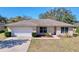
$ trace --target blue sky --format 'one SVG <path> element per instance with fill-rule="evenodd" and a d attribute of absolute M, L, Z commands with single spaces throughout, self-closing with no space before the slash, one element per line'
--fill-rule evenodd
<path fill-rule="evenodd" d="M 31 16 L 32 18 L 36 18 L 37 19 L 40 13 L 42 13 L 54 8 L 55 7 L 0 7 L 0 15 L 1 15 L 8 18 L 18 16 Z M 76 16 L 77 20 L 79 20 L 79 8 L 77 7 L 67 7 L 67 9 L 71 10 L 74 15 Z"/>

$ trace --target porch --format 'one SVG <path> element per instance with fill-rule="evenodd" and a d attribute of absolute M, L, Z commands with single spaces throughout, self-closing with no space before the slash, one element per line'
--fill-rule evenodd
<path fill-rule="evenodd" d="M 50 35 L 56 35 L 56 31 L 57 31 L 56 27 L 46 27 L 38 26 L 37 28 L 36 26 L 36 31 L 37 35 L 42 35 L 42 36 L 46 34 L 47 33 Z"/>

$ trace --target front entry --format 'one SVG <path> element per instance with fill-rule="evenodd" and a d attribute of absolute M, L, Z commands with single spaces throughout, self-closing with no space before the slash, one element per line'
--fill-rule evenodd
<path fill-rule="evenodd" d="M 56 27 L 54 27 L 54 34 L 52 35 L 56 35 Z"/>

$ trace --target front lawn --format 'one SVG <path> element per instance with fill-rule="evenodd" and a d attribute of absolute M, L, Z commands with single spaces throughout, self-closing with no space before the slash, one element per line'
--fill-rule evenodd
<path fill-rule="evenodd" d="M 28 52 L 52 52 L 50 51 L 55 52 L 67 52 L 65 51 L 69 52 L 74 51 L 74 52 L 78 51 L 79 53 L 79 37 L 75 37 L 71 38 L 65 38 L 57 40 L 58 39 L 54 40 L 56 39 L 52 40 L 48 40 L 50 39 L 46 40 L 41 39 L 43 40 L 35 39 L 34 38 L 31 42 L 31 44 L 28 50 Z"/>

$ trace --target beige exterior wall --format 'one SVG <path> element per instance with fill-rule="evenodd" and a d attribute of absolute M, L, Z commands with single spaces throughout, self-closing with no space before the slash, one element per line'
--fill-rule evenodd
<path fill-rule="evenodd" d="M 57 27 L 56 34 L 58 35 L 65 36 L 66 35 L 73 36 L 73 28 L 72 27 L 68 27 L 68 33 L 61 33 L 61 27 Z"/>
<path fill-rule="evenodd" d="M 68 33 L 70 36 L 74 36 L 73 35 L 74 32 L 72 26 L 71 29 L 70 27 Z"/>
<path fill-rule="evenodd" d="M 56 35 L 61 35 L 61 27 L 56 27 Z"/>
<path fill-rule="evenodd" d="M 50 34 L 54 33 L 54 27 L 47 27 L 47 32 Z"/>
<path fill-rule="evenodd" d="M 39 32 L 39 28 L 33 27 L 8 27 L 11 29 L 16 28 L 25 30 L 29 28 L 33 30 L 33 32 L 36 32 L 36 30 L 38 34 Z M 56 27 L 56 35 L 63 35 L 61 36 L 65 35 L 65 33 L 61 33 L 61 27 Z M 47 27 L 47 32 L 51 34 L 54 33 L 54 27 Z M 73 28 L 71 27 L 68 28 L 68 33 L 67 34 L 71 36 L 73 36 Z"/>

